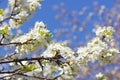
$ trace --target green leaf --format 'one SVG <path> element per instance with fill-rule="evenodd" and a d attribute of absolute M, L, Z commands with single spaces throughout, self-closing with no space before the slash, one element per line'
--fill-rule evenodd
<path fill-rule="evenodd" d="M 24 65 L 22 68 L 23 71 L 28 72 L 34 70 L 38 68 L 37 66 L 33 64 L 28 64 L 30 65 Z"/>
<path fill-rule="evenodd" d="M 0 30 L 0 33 L 3 34 L 5 32 L 2 30 Z"/>
<path fill-rule="evenodd" d="M 7 34 L 9 30 L 8 31 L 8 26 L 5 26 L 4 29 L 0 30 L 0 33 L 4 35 L 6 35 Z"/>
<path fill-rule="evenodd" d="M 42 63 L 44 64 L 48 64 L 51 63 L 47 60 L 43 60 Z"/>
<path fill-rule="evenodd" d="M 46 33 L 44 31 L 40 30 L 39 31 L 38 30 L 39 34 L 44 35 Z"/>
<path fill-rule="evenodd" d="M 0 9 L 0 15 L 4 16 L 4 10 L 2 9 Z"/>
<path fill-rule="evenodd" d="M 55 68 L 53 68 L 51 69 L 52 73 L 56 72 L 58 70 Z"/>
<path fill-rule="evenodd" d="M 47 49 L 47 45 L 44 45 L 44 48 Z"/>
<path fill-rule="evenodd" d="M 8 31 L 8 26 L 5 26 L 4 31 L 5 35 Z"/>
<path fill-rule="evenodd" d="M 103 76 L 99 79 L 101 80 L 105 80 L 105 76 Z"/>
<path fill-rule="evenodd" d="M 108 35 L 112 35 L 112 31 L 105 30 L 104 33 Z"/>
<path fill-rule="evenodd" d="M 52 35 L 52 33 L 48 33 L 47 32 L 46 37 L 51 37 Z"/>
<path fill-rule="evenodd" d="M 80 64 L 86 64 L 83 62 L 77 62 Z"/>

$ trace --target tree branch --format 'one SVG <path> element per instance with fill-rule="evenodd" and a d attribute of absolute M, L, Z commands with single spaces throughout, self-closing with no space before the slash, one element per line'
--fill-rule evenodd
<path fill-rule="evenodd" d="M 28 58 L 18 59 L 6 61 L 0 61 L 0 64 L 3 64 L 15 62 L 27 61 L 31 61 L 38 60 L 36 61 L 40 60 L 44 60 L 55 61 L 57 60 L 58 62 L 58 58 L 54 57 L 45 57 L 47 58 L 42 57 L 39 57 L 35 58 Z M 60 61 L 60 60 L 59 59 L 59 61 Z"/>

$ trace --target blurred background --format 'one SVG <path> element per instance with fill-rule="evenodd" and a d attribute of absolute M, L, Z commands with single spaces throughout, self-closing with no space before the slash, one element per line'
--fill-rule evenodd
<path fill-rule="evenodd" d="M 20 30 L 24 33 L 28 32 L 34 25 L 35 22 L 38 21 L 42 21 L 47 25 L 49 30 L 53 33 L 53 35 L 52 39 L 55 40 L 59 41 L 63 41 L 67 40 L 69 42 L 68 46 L 69 46 L 76 51 L 77 47 L 83 46 L 87 45 L 85 44 L 90 41 L 95 35 L 93 31 L 93 30 L 95 27 L 95 25 L 106 26 L 110 26 L 114 27 L 116 31 L 114 35 L 116 42 L 116 47 L 120 47 L 120 42 L 119 44 L 120 38 L 120 0 L 44 0 L 44 2 L 42 2 L 42 6 L 41 9 L 37 10 L 37 11 L 33 16 L 33 17 L 28 20 L 19 30 Z M 83 67 L 83 68 L 79 75 L 74 79 L 79 80 L 94 80 L 97 73 L 102 72 L 106 77 L 107 75 L 108 80 L 120 80 L 120 55 L 118 55 L 116 59 L 113 63 L 109 64 L 99 64 L 97 60 L 95 63 L 88 62 L 89 67 Z M 0 8 L 3 8 L 7 7 L 7 0 L 0 0 Z M 2 50 L 0 50 L 0 53 L 2 53 Z"/>

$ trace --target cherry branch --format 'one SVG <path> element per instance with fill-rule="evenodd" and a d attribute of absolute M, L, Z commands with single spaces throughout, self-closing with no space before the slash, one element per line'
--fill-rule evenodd
<path fill-rule="evenodd" d="M 17 64 L 17 62 L 28 61 L 36 61 L 41 60 L 39 61 L 44 60 L 46 60 L 58 62 L 58 61 L 63 62 L 61 61 L 60 61 L 58 57 L 54 56 L 56 57 L 45 57 L 47 58 L 43 57 L 32 58 L 28 58 L 18 59 L 6 61 L 0 61 L 0 64 L 3 64 L 16 62 Z"/>
<path fill-rule="evenodd" d="M 12 16 L 17 15 L 19 13 L 14 14 L 14 10 L 17 6 L 16 2 L 17 4 L 17 0 L 15 0 L 15 2 L 12 10 L 9 16 L 6 18 L 0 21 L 0 24 L 12 18 Z"/>

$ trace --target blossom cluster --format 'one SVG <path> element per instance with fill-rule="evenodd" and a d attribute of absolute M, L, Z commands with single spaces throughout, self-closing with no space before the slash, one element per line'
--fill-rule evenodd
<path fill-rule="evenodd" d="M 97 60 L 98 60 L 102 63 L 109 63 L 113 61 L 116 55 L 116 53 L 119 53 L 119 50 L 113 46 L 111 45 L 114 41 L 113 37 L 113 33 L 115 30 L 110 26 L 106 27 L 102 27 L 98 26 L 99 27 L 95 30 L 94 30 L 96 34 L 96 37 L 91 40 L 86 46 L 78 48 L 77 52 L 73 51 L 72 49 L 68 47 L 66 43 L 62 42 L 55 42 L 51 40 L 50 39 L 52 35 L 43 22 L 36 22 L 33 29 L 32 29 L 27 33 L 22 35 L 16 36 L 15 34 L 14 38 L 10 38 L 8 41 L 10 42 L 6 42 L 2 43 L 3 40 L 8 38 L 9 37 L 4 35 L 9 35 L 8 32 L 11 31 L 12 28 L 19 28 L 21 24 L 23 24 L 28 18 L 29 20 L 29 16 L 35 12 L 41 5 L 40 2 L 43 0 L 9 0 L 10 9 L 8 11 L 10 10 L 11 13 L 9 18 L 10 19 L 8 24 L 1 24 L 2 27 L 0 27 L 0 33 L 2 36 L 0 44 L 3 45 L 14 45 L 15 51 L 15 53 L 22 55 L 30 53 L 34 53 L 33 52 L 42 48 L 45 47 L 44 51 L 37 57 L 37 59 L 34 58 L 35 62 L 31 60 L 32 61 L 27 61 L 28 60 L 26 57 L 26 61 L 22 60 L 21 58 L 18 58 L 18 55 L 10 56 L 4 61 L 15 60 L 10 62 L 9 66 L 14 67 L 14 65 L 18 67 L 20 67 L 21 72 L 23 71 L 24 74 L 28 74 L 32 76 L 34 75 L 39 76 L 39 75 L 47 78 L 52 78 L 60 76 L 58 79 L 59 80 L 64 80 L 62 79 L 68 80 L 73 79 L 75 75 L 79 72 L 81 64 L 86 64 L 90 61 L 94 62 Z M 7 12 L 7 11 L 0 9 L 0 21 L 3 20 Z M 103 76 L 100 72 L 97 76 L 96 74 L 96 78 L 103 78 Z M 17 61 L 17 59 L 21 59 L 21 62 L 13 62 L 16 61 Z"/>
<path fill-rule="evenodd" d="M 108 63 L 114 60 L 116 53 L 119 53 L 119 50 L 114 47 L 110 45 L 113 41 L 113 35 L 114 29 L 111 27 L 98 27 L 98 29 L 94 32 L 96 33 L 96 37 L 90 41 L 87 45 L 88 46 L 78 48 L 77 54 L 78 54 L 77 60 L 79 61 L 86 62 L 90 61 L 94 62 L 94 61 L 98 60 L 105 63 Z"/>
<path fill-rule="evenodd" d="M 62 43 L 58 42 L 60 43 L 54 42 L 52 42 L 46 46 L 49 46 L 47 48 L 40 56 L 46 57 L 50 57 L 53 58 L 51 57 L 55 58 L 59 58 L 57 59 L 61 62 L 56 63 L 58 62 L 54 63 L 52 63 L 48 61 L 43 61 L 44 69 L 44 76 L 48 76 L 50 73 L 52 77 L 55 77 L 61 75 L 66 79 L 72 79 L 73 76 L 69 76 L 73 74 L 71 67 L 71 64 L 72 66 L 75 62 L 75 58 L 74 53 L 69 47 L 67 47 L 66 43 Z M 62 74 L 63 74 L 64 74 L 63 76 Z"/>
<path fill-rule="evenodd" d="M 95 75 L 95 78 L 98 80 L 107 80 L 105 76 L 104 77 L 104 73 L 103 75 L 100 71 L 99 73 Z"/>
<path fill-rule="evenodd" d="M 11 12 L 11 17 L 12 17 L 9 21 L 10 27 L 12 28 L 16 28 L 20 27 L 20 25 L 24 23 L 26 20 L 27 22 L 27 20 L 31 14 L 35 13 L 36 10 L 42 5 L 39 3 L 43 1 L 41 0 L 9 0 L 10 9 L 9 9 Z"/>
<path fill-rule="evenodd" d="M 114 28 L 110 26 L 106 27 L 107 26 L 102 27 L 98 26 L 98 29 L 95 31 L 96 35 L 97 36 L 103 38 L 104 40 L 111 41 L 113 40 L 113 36 L 112 35 L 114 34 L 112 33 L 116 31 L 113 29 Z"/>
<path fill-rule="evenodd" d="M 75 62 L 75 56 L 74 56 L 75 54 L 73 50 L 71 48 L 67 47 L 66 43 L 62 42 L 56 42 L 52 41 L 54 42 L 49 43 L 47 46 L 46 50 L 41 54 L 40 55 L 40 56 L 45 58 L 49 58 L 53 59 L 53 61 L 51 60 L 42 60 L 41 63 L 43 67 L 43 70 L 42 67 L 38 64 L 40 63 L 36 62 L 36 65 L 38 68 L 30 72 L 24 73 L 32 76 L 33 74 L 37 76 L 41 76 L 41 74 L 45 77 L 49 78 L 53 78 L 58 76 L 62 76 L 58 78 L 58 80 L 62 80 L 63 78 L 66 79 L 73 79 L 76 74 L 77 76 L 77 72 L 81 71 L 80 70 L 80 65 Z"/>
<path fill-rule="evenodd" d="M 74 50 L 73 52 L 71 48 L 70 50 L 70 48 L 66 46 L 66 43 L 62 43 L 52 42 L 53 43 L 46 45 L 48 46 L 46 50 L 41 54 L 41 56 L 46 57 L 54 57 L 58 55 L 61 56 L 61 59 L 64 63 L 64 61 L 68 62 L 67 61 L 71 63 L 73 63 L 75 59 L 74 54 Z"/>
<path fill-rule="evenodd" d="M 97 60 L 98 60 L 103 63 L 109 63 L 113 61 L 116 55 L 116 53 L 119 53 L 118 49 L 110 45 L 111 41 L 101 38 L 101 36 L 97 36 L 88 43 L 86 47 L 82 47 L 78 48 L 77 52 L 74 52 L 71 48 L 67 47 L 66 43 L 58 42 L 50 41 L 52 42 L 47 42 L 51 36 L 51 33 L 46 29 L 44 24 L 41 22 L 36 22 L 35 27 L 35 28 L 30 31 L 30 32 L 26 34 L 16 38 L 11 41 L 12 42 L 17 42 L 24 43 L 21 45 L 17 45 L 16 48 L 16 52 L 19 53 L 23 53 L 21 54 L 27 53 L 31 53 L 36 50 L 41 48 L 41 47 L 45 45 L 46 47 L 45 51 L 41 54 L 40 53 L 40 57 L 49 58 L 53 58 L 53 62 L 52 60 L 43 60 L 41 61 L 42 67 L 37 63 L 36 64 L 33 71 L 30 71 L 24 74 L 34 75 L 41 76 L 41 74 L 45 77 L 49 78 L 53 78 L 58 76 L 62 76 L 58 78 L 58 80 L 62 80 L 62 78 L 67 79 L 73 79 L 76 74 L 80 71 L 80 66 L 82 62 L 82 64 L 86 64 L 90 61 L 94 62 Z M 31 42 L 34 44 L 23 44 L 27 42 Z M 101 32 L 100 34 L 103 34 L 105 32 L 103 30 L 103 33 Z M 113 33 L 112 33 L 108 36 L 112 36 Z M 96 31 L 98 31 L 99 27 Z M 106 31 L 109 32 L 109 31 L 110 30 Z M 105 28 L 100 28 L 103 29 Z M 34 65 L 29 65 L 32 66 Z M 43 66 L 43 70 L 42 68 Z"/>
<path fill-rule="evenodd" d="M 15 50 L 16 52 L 22 54 L 27 53 L 31 53 L 41 48 L 41 47 L 45 47 L 43 46 L 47 45 L 48 41 L 49 43 L 50 38 L 52 35 L 49 31 L 48 29 L 47 31 L 47 29 L 43 22 L 36 22 L 34 27 L 35 28 L 31 29 L 32 30 L 24 35 L 22 35 L 13 39 L 11 42 L 12 43 L 18 43 Z"/>

